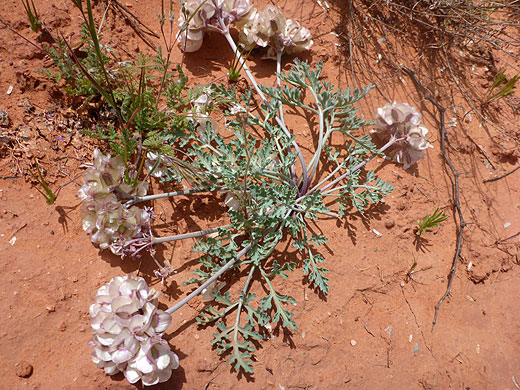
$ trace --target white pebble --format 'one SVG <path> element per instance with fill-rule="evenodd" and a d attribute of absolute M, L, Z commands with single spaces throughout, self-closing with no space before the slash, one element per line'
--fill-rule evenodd
<path fill-rule="evenodd" d="M 358 345 L 357 344 L 357 342 L 356 341 L 352 339 L 350 342 L 352 346 Z"/>

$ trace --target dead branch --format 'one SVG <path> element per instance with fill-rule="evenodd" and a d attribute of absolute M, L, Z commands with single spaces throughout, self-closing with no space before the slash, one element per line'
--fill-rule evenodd
<path fill-rule="evenodd" d="M 435 307 L 435 312 L 432 324 L 432 332 L 433 332 L 437 319 L 439 309 L 441 305 L 450 293 L 457 267 L 458 259 L 461 252 L 463 233 L 464 229 L 467 225 L 464 219 L 460 204 L 460 189 L 459 178 L 460 174 L 455 168 L 446 152 L 445 143 L 446 134 L 445 121 L 445 114 L 446 108 L 440 105 L 430 92 L 423 86 L 417 78 L 414 72 L 406 67 L 402 67 L 402 69 L 412 80 L 416 86 L 422 93 L 426 99 L 430 101 L 436 108 L 439 112 L 441 143 L 441 155 L 452 173 L 454 180 L 453 193 L 454 205 L 456 209 L 459 221 L 456 249 L 449 275 L 448 276 L 448 284 L 445 292 Z"/>

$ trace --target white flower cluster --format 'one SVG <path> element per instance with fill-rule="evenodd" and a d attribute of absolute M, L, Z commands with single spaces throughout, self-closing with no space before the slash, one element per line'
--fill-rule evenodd
<path fill-rule="evenodd" d="M 184 5 L 183 10 L 178 20 L 178 25 L 181 30 L 179 37 L 179 44 L 182 50 L 186 52 L 194 52 L 200 49 L 202 45 L 204 34 L 208 31 L 221 31 L 221 27 L 218 18 L 222 17 L 226 27 L 245 16 L 250 11 L 251 7 L 248 0 L 187 0 Z"/>
<path fill-rule="evenodd" d="M 99 288 L 95 299 L 95 303 L 91 305 L 89 310 L 93 335 L 89 344 L 95 347 L 92 353 L 92 360 L 110 376 L 122 372 L 130 383 L 135 383 L 142 380 L 144 386 L 151 386 L 168 380 L 171 376 L 172 370 L 179 367 L 179 360 L 176 354 L 171 351 L 169 346 L 162 336 L 171 323 L 171 315 L 157 308 L 157 304 L 160 293 L 148 287 L 143 278 L 129 275 L 122 277 L 115 277 L 108 283 Z"/>
<path fill-rule="evenodd" d="M 407 169 L 421 159 L 426 155 L 426 149 L 433 148 L 426 137 L 428 130 L 425 126 L 421 124 L 422 116 L 416 108 L 406 103 L 399 103 L 393 102 L 392 104 L 388 104 L 381 108 L 378 108 L 375 119 L 376 131 L 387 135 L 394 136 L 397 140 L 397 147 L 396 160 L 403 164 L 403 168 Z"/>
<path fill-rule="evenodd" d="M 271 5 L 267 5 L 263 11 L 251 10 L 239 25 L 241 29 L 239 40 L 247 51 L 256 45 L 263 47 L 269 46 L 268 53 L 268 57 L 272 57 L 276 58 L 276 54 L 285 52 L 289 54 L 308 50 L 312 47 L 313 43 L 310 32 L 307 28 L 301 26 L 299 22 L 290 19 L 286 19 L 282 12 L 277 6 Z"/>
<path fill-rule="evenodd" d="M 124 182 L 125 166 L 119 157 L 104 156 L 97 148 L 94 152 L 93 166 L 87 170 L 83 176 L 83 185 L 79 191 L 79 195 L 83 203 L 82 207 L 84 215 L 82 223 L 83 230 L 91 235 L 91 241 L 102 249 L 109 248 L 114 254 L 123 255 L 124 242 L 141 236 L 141 234 L 150 223 L 151 215 L 149 211 L 140 209 L 136 205 L 128 208 L 119 201 L 118 192 L 140 196 L 146 195 L 147 189 L 147 182 L 140 182 L 134 187 Z"/>
<path fill-rule="evenodd" d="M 269 46 L 267 56 L 276 58 L 276 53 L 294 53 L 309 50 L 313 44 L 310 32 L 307 28 L 301 26 L 299 22 L 286 18 L 278 7 L 273 5 L 268 5 L 264 10 L 260 11 L 250 5 L 249 0 L 187 0 L 184 6 L 184 11 L 179 18 L 178 23 L 180 30 L 179 40 L 181 49 L 186 52 L 193 52 L 199 50 L 202 45 L 204 34 L 208 31 L 222 31 L 218 20 L 220 16 L 227 27 L 233 22 L 240 31 L 239 42 L 247 51 L 257 45 L 264 48 Z"/>

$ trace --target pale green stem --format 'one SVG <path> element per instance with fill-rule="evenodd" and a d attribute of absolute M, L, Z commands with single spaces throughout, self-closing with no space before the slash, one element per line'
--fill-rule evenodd
<path fill-rule="evenodd" d="M 165 312 L 171 314 L 178 310 L 192 299 L 199 294 L 219 277 L 223 274 L 237 261 L 242 257 L 250 250 L 254 243 L 250 243 L 239 252 L 233 259 L 229 261 L 213 275 L 200 286 L 186 297 L 170 308 Z"/>
<path fill-rule="evenodd" d="M 237 313 L 234 326 L 233 337 L 233 345 L 238 345 L 239 343 L 238 337 L 239 331 L 239 323 L 243 301 L 242 297 L 241 296 L 237 310 Z M 257 267 L 253 265 L 249 273 L 248 278 L 246 282 L 242 291 L 243 292 L 243 296 L 245 296 L 255 269 Z"/>
<path fill-rule="evenodd" d="M 319 133 L 318 146 L 316 151 L 309 165 L 309 171 L 308 176 L 309 186 L 313 178 L 316 172 L 323 145 L 324 139 L 324 124 L 323 111 L 320 106 L 318 106 L 319 126 Z"/>
<path fill-rule="evenodd" d="M 280 90 L 281 90 L 281 83 L 280 76 L 281 70 L 282 56 L 283 52 L 281 52 L 283 51 L 277 52 L 277 71 L 276 75 L 277 79 L 277 85 Z M 283 104 L 280 103 L 279 112 L 281 121 L 284 122 L 284 117 Z"/>
<path fill-rule="evenodd" d="M 309 164 L 309 185 L 310 185 L 317 169 L 317 168 L 323 145 L 326 140 L 324 137 L 324 114 L 325 112 L 321 106 L 318 97 L 315 92 L 312 88 L 308 88 L 312 95 L 316 103 L 318 109 L 319 125 L 319 134 L 318 147 Z"/>
<path fill-rule="evenodd" d="M 178 196 L 199 193 L 210 192 L 209 190 L 203 189 L 195 189 L 191 190 L 187 190 L 172 192 L 165 193 L 155 194 L 144 196 L 136 196 L 124 204 L 129 207 L 137 203 L 142 202 L 159 199 Z M 220 191 L 224 189 L 220 187 L 215 189 L 215 191 Z"/>
<path fill-rule="evenodd" d="M 176 235 L 172 236 L 164 237 L 154 237 L 152 240 L 152 244 L 156 244 L 192 238 L 196 238 L 217 232 L 221 229 L 228 229 L 233 227 L 232 223 L 219 227 L 202 230 L 195 232 Z"/>

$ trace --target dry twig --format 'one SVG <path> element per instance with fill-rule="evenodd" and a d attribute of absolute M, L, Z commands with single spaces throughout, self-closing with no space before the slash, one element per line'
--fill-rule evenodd
<path fill-rule="evenodd" d="M 457 238 L 456 251 L 452 262 L 452 266 L 448 278 L 448 284 L 445 292 L 435 307 L 435 312 L 432 324 L 432 332 L 433 332 L 437 319 L 439 309 L 441 305 L 450 293 L 453 282 L 456 272 L 458 260 L 461 251 L 464 227 L 467 225 L 464 219 L 460 204 L 460 191 L 459 178 L 460 174 L 455 168 L 446 152 L 445 143 L 446 134 L 445 121 L 445 114 L 446 108 L 440 105 L 436 99 L 432 95 L 420 82 L 413 71 L 403 66 L 402 69 L 412 80 L 418 89 L 423 93 L 424 97 L 432 103 L 439 112 L 441 144 L 441 155 L 448 166 L 453 176 L 454 180 L 453 197 L 459 221 L 459 228 Z"/>
<path fill-rule="evenodd" d="M 484 183 L 496 181 L 501 179 L 515 172 L 519 169 L 520 169 L 520 165 L 512 170 L 501 175 L 486 179 L 483 180 Z"/>

